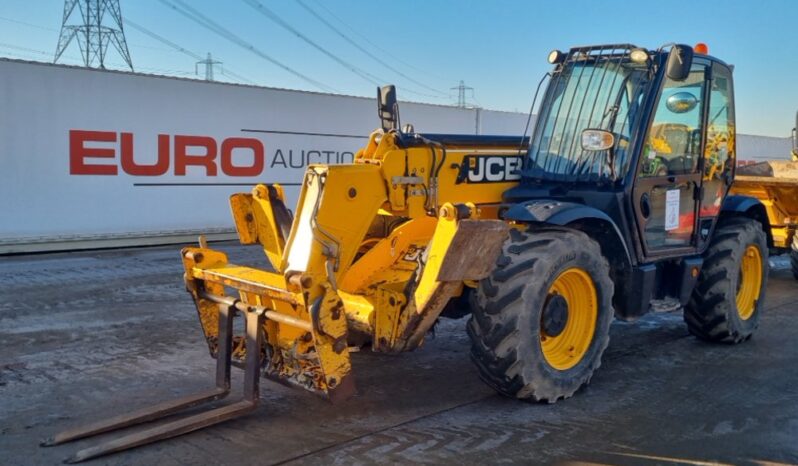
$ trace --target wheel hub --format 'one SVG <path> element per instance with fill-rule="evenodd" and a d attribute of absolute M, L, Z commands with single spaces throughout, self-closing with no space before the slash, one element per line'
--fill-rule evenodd
<path fill-rule="evenodd" d="M 762 257 L 758 247 L 752 243 L 746 249 L 742 258 L 738 274 L 736 294 L 736 305 L 739 317 L 743 320 L 748 320 L 755 312 L 761 289 L 763 277 Z"/>
<path fill-rule="evenodd" d="M 568 320 L 568 303 L 564 297 L 558 294 L 549 294 L 543 309 L 541 320 L 541 326 L 543 331 L 547 336 L 556 337 L 560 335 L 566 327 Z"/>

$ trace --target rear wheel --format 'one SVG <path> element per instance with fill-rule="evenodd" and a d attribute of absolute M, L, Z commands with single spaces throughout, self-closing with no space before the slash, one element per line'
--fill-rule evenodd
<path fill-rule="evenodd" d="M 738 343 L 750 338 L 757 327 L 766 289 L 768 272 L 768 252 L 766 236 L 760 223 L 748 218 L 723 219 L 716 229 L 712 242 L 704 255 L 705 260 L 694 291 L 684 313 L 685 322 L 693 335 L 708 341 Z"/>
<path fill-rule="evenodd" d="M 468 332 L 472 342 L 471 356 L 485 382 L 504 395 L 522 399 L 553 402 L 571 396 L 591 379 L 609 342 L 609 328 L 613 315 L 611 302 L 614 288 L 609 276 L 609 266 L 597 243 L 582 232 L 565 229 L 544 228 L 523 232 L 513 229 L 492 275 L 481 282 L 476 292 Z"/>

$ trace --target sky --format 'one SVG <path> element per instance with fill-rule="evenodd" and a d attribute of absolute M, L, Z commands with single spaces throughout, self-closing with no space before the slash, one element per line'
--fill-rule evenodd
<path fill-rule="evenodd" d="M 214 69 L 217 80 L 373 97 L 377 84 L 396 83 L 400 100 L 452 105 L 458 100 L 455 88 L 461 80 L 474 91 L 466 94 L 468 104 L 498 110 L 527 112 L 538 80 L 551 68 L 545 59 L 552 49 L 566 50 L 572 46 L 606 43 L 631 43 L 652 49 L 671 42 L 708 44 L 710 54 L 734 65 L 737 123 L 739 133 L 788 137 L 798 109 L 798 60 L 796 56 L 798 1 L 791 0 L 589 1 L 584 0 L 536 1 L 407 0 L 403 1 L 347 0 L 120 0 L 129 50 L 137 72 L 204 78 L 204 67 L 195 75 L 197 57 L 209 53 L 223 64 Z M 0 56 L 52 62 L 62 20 L 64 0 L 0 0 Z M 184 15 L 186 5 L 236 36 L 220 35 Z M 58 63 L 81 64 L 79 48 L 73 42 Z M 115 51 L 109 51 L 106 67 L 123 70 L 124 62 Z M 178 51 L 138 29 L 134 25 L 161 36 L 187 52 Z"/>

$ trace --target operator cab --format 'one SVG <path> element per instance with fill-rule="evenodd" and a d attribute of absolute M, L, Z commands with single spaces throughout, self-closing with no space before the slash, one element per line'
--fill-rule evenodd
<path fill-rule="evenodd" d="M 579 228 L 610 229 L 617 234 L 612 247 L 626 255 L 629 268 L 620 263 L 612 267 L 649 290 L 654 298 L 675 297 L 684 303 L 694 283 L 690 269 L 700 262 L 700 254 L 706 249 L 734 174 L 735 158 L 734 104 L 731 67 L 710 55 L 702 43 L 694 48 L 678 44 L 652 51 L 625 43 L 573 48 L 566 53 L 555 51 L 548 57 L 554 68 L 540 106 L 518 186 L 505 193 L 506 220 L 549 222 L 551 215 L 540 208 L 546 204 L 548 211 L 581 209 Z M 688 279 L 671 286 L 657 278 L 673 269 Z M 622 307 L 648 309 L 647 301 Z M 569 215 L 561 214 L 560 223 L 565 223 Z"/>

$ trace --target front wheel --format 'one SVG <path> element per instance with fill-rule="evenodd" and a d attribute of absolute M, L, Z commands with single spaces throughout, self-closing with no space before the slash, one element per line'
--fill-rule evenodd
<path fill-rule="evenodd" d="M 710 245 L 704 255 L 704 263 L 694 290 L 684 312 L 684 318 L 690 332 L 697 337 L 708 341 L 730 343 L 738 343 L 749 339 L 758 326 L 760 314 L 764 301 L 768 275 L 768 250 L 766 236 L 759 222 L 746 218 L 722 219 L 716 229 Z"/>
<path fill-rule="evenodd" d="M 471 356 L 485 382 L 504 395 L 521 399 L 552 402 L 571 396 L 581 387 L 588 383 L 593 373 L 599 366 L 609 340 L 609 327 L 613 317 L 612 300 L 614 289 L 609 273 L 609 264 L 602 255 L 599 244 L 580 231 L 558 228 L 542 228 L 523 232 L 513 229 L 491 276 L 481 281 L 476 293 L 468 333 L 472 342 Z"/>

